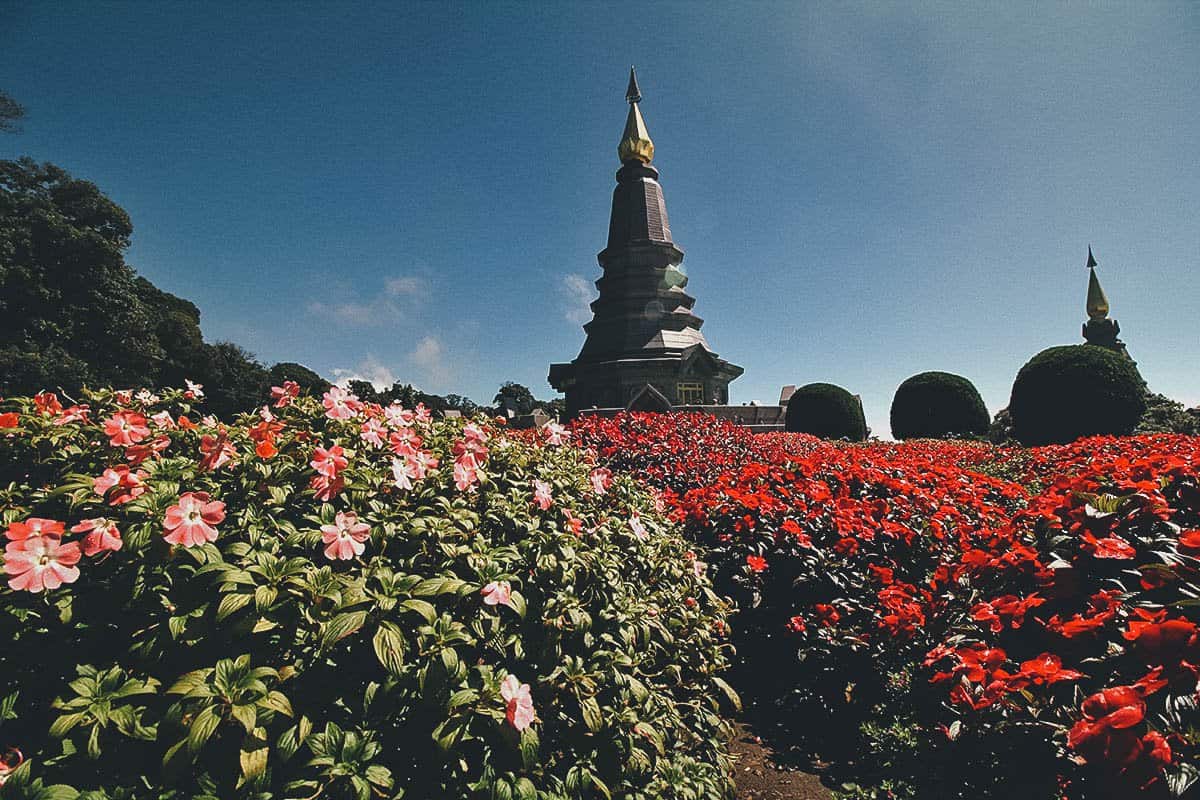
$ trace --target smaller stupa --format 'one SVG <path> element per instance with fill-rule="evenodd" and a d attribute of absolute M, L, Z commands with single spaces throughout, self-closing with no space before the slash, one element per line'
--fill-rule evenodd
<path fill-rule="evenodd" d="M 1120 327 L 1117 321 L 1109 318 L 1109 302 L 1094 269 L 1098 266 L 1089 244 L 1087 266 L 1090 272 L 1086 308 L 1089 319 L 1083 324 L 1082 334 L 1088 344 L 1104 347 L 1120 353 L 1131 360 L 1124 343 L 1118 338 Z"/>

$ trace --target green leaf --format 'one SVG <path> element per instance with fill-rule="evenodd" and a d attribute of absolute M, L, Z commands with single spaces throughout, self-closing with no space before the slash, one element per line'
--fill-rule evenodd
<path fill-rule="evenodd" d="M 588 770 L 587 774 L 593 784 L 602 795 L 609 800 L 611 800 L 612 796 L 610 789 L 596 774 Z"/>
<path fill-rule="evenodd" d="M 400 608 L 413 611 L 421 615 L 428 623 L 432 624 L 437 619 L 437 613 L 435 607 L 427 601 L 416 599 L 408 599 L 400 603 Z"/>
<path fill-rule="evenodd" d="M 385 622 L 377 629 L 372 642 L 375 653 L 382 666 L 395 676 L 401 674 L 404 661 L 404 637 L 391 624 Z"/>
<path fill-rule="evenodd" d="M 657 730 L 651 725 L 645 722 L 637 722 L 632 729 L 637 733 L 650 741 L 659 755 L 665 755 L 665 747 L 661 736 Z"/>
<path fill-rule="evenodd" d="M 78 712 L 59 716 L 49 728 L 49 735 L 55 738 L 62 738 L 73 728 L 83 721 L 87 716 L 86 712 Z"/>
<path fill-rule="evenodd" d="M 219 621 L 223 620 L 232 614 L 247 606 L 253 598 L 251 594 L 226 594 L 219 603 L 216 618 Z"/>
<path fill-rule="evenodd" d="M 70 786 L 59 784 L 43 787 L 35 794 L 36 800 L 76 800 L 79 796 L 79 791 Z"/>
<path fill-rule="evenodd" d="M 598 701 L 593 697 L 580 698 L 580 703 L 585 723 L 591 732 L 598 732 L 603 725 L 603 720 L 601 711 Z"/>
<path fill-rule="evenodd" d="M 213 706 L 208 706 L 199 712 L 192 722 L 187 738 L 188 752 L 194 755 L 200 751 L 219 725 L 220 719 Z"/>
<path fill-rule="evenodd" d="M 241 723 L 247 733 L 250 733 L 255 728 L 257 720 L 257 711 L 254 704 L 242 704 L 240 705 L 233 705 L 230 709 L 232 717 Z"/>
<path fill-rule="evenodd" d="M 196 688 L 206 684 L 209 676 L 213 672 L 212 668 L 205 668 L 189 672 L 178 678 L 174 684 L 167 690 L 166 694 L 187 694 Z"/>
<path fill-rule="evenodd" d="M 269 747 L 256 737 L 247 740 L 251 749 L 244 749 L 240 751 L 239 758 L 242 774 L 246 781 L 253 781 L 266 771 L 268 761 Z M 248 745 L 243 744 L 243 748 Z"/>
<path fill-rule="evenodd" d="M 736 692 L 726 681 L 719 677 L 713 676 L 712 680 L 724 693 L 736 712 L 741 712 L 742 708 L 742 704 L 740 698 Z"/>
<path fill-rule="evenodd" d="M 520 750 L 523 763 L 526 769 L 532 770 L 537 766 L 538 760 L 538 750 L 540 745 L 540 741 L 536 731 L 532 726 L 524 729 L 520 735 Z"/>
<path fill-rule="evenodd" d="M 320 642 L 321 649 L 327 649 L 340 640 L 352 634 L 362 628 L 366 621 L 367 615 L 366 611 L 356 611 L 339 614 L 324 626 Z"/>

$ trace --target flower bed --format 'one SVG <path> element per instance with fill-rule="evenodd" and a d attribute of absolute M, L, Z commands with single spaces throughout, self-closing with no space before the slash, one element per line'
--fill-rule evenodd
<path fill-rule="evenodd" d="M 165 394 L 98 391 L 71 405 L 48 393 L 0 405 L 0 505 L 6 538 L 0 623 L 6 645 L 0 653 L 0 791 L 5 798 L 404 798 L 725 797 L 730 786 L 720 705 L 737 701 L 717 675 L 726 662 L 726 609 L 697 569 L 688 545 L 637 483 L 598 471 L 558 428 L 530 443 L 481 423 L 433 422 L 424 410 L 366 404 L 335 387 L 320 401 L 277 386 L 274 406 L 226 425 L 198 415 L 199 386 Z"/>
<path fill-rule="evenodd" d="M 952 442 L 837 444 L 794 435 L 755 435 L 714 420 L 683 415 L 635 416 L 578 423 L 576 431 L 616 472 L 628 471 L 662 492 L 692 539 L 706 548 L 717 588 L 735 598 L 742 610 L 735 625 L 743 690 L 788 712 L 792 737 L 815 731 L 812 747 L 853 776 L 848 797 L 1153 797 L 1185 794 L 1198 778 L 1196 693 L 1200 658 L 1200 487 L 1200 438 L 1175 436 L 1088 439 L 1064 446 L 1022 450 Z"/>

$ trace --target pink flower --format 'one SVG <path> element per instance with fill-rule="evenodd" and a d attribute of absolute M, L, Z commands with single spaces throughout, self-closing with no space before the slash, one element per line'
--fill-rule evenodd
<path fill-rule="evenodd" d="M 110 437 L 110 445 L 124 447 L 135 444 L 151 434 L 145 417 L 135 412 L 127 411 L 119 411 L 104 422 L 104 434 Z"/>
<path fill-rule="evenodd" d="M 361 428 L 360 436 L 363 441 L 375 448 L 380 448 L 384 446 L 385 442 L 384 436 L 387 432 L 385 426 L 378 419 L 372 418 L 363 424 Z"/>
<path fill-rule="evenodd" d="M 330 478 L 324 475 L 317 475 L 312 478 L 310 482 L 310 486 L 314 491 L 316 499 L 323 501 L 329 501 L 344 489 L 345 485 L 344 479 L 340 477 Z"/>
<path fill-rule="evenodd" d="M 594 491 L 599 495 L 605 495 L 612 482 L 612 474 L 609 469 L 601 467 L 593 470 L 590 475 L 590 481 Z"/>
<path fill-rule="evenodd" d="M 407 429 L 403 429 L 399 431 L 394 431 L 389 434 L 389 444 L 393 453 L 400 456 L 406 456 L 412 454 L 422 445 L 423 441 L 421 437 L 414 431 Z"/>
<path fill-rule="evenodd" d="M 150 419 L 158 428 L 167 430 L 174 429 L 176 426 L 169 411 L 164 410 L 152 415 Z"/>
<path fill-rule="evenodd" d="M 204 397 L 204 393 L 202 384 L 195 383 L 189 379 L 185 379 L 186 390 L 184 394 L 185 398 L 190 399 L 201 399 Z"/>
<path fill-rule="evenodd" d="M 485 585 L 481 591 L 484 604 L 491 606 L 500 605 L 504 605 L 512 608 L 511 595 L 511 585 L 506 581 L 493 581 Z"/>
<path fill-rule="evenodd" d="M 354 394 L 336 385 L 330 388 L 323 396 L 323 404 L 326 410 L 326 417 L 337 420 L 344 420 L 353 418 L 362 410 L 363 404 Z"/>
<path fill-rule="evenodd" d="M 534 479 L 533 483 L 534 491 L 534 502 L 540 509 L 544 511 L 549 509 L 553 502 L 550 485 L 543 481 Z"/>
<path fill-rule="evenodd" d="M 408 459 L 393 458 L 392 463 L 392 471 L 394 478 L 394 484 L 396 487 L 407 491 L 412 489 L 413 485 L 412 481 L 417 477 L 413 466 Z"/>
<path fill-rule="evenodd" d="M 186 547 L 196 546 L 217 540 L 218 534 L 214 527 L 225 519 L 225 503 L 218 501 L 212 501 L 208 494 L 203 492 L 188 492 L 181 495 L 178 503 L 167 510 L 164 519 L 165 538 L 168 542 Z"/>
<path fill-rule="evenodd" d="M 555 446 L 565 444 L 569 437 L 569 433 L 565 427 L 558 423 L 552 422 L 545 425 L 543 429 L 546 435 L 546 444 Z"/>
<path fill-rule="evenodd" d="M 337 512 L 334 525 L 322 525 L 322 540 L 326 546 L 324 552 L 326 557 L 331 560 L 350 560 L 362 554 L 365 548 L 364 543 L 369 536 L 370 526 L 365 523 L 358 522 L 357 515 L 352 512 Z"/>
<path fill-rule="evenodd" d="M 327 449 L 320 447 L 314 448 L 314 455 L 310 464 L 319 474 L 331 479 L 337 478 L 340 471 L 348 465 L 348 461 L 341 446 L 335 445 Z"/>
<path fill-rule="evenodd" d="M 87 423 L 90 410 L 88 405 L 83 404 L 81 405 L 73 405 L 65 409 L 54 421 L 54 425 L 64 425 L 73 422 L 82 422 Z"/>
<path fill-rule="evenodd" d="M 298 397 L 300 391 L 300 387 L 296 382 L 288 380 L 284 382 L 283 386 L 271 386 L 271 394 L 276 408 L 280 408 L 285 407 L 290 404 L 293 398 Z"/>
<path fill-rule="evenodd" d="M 564 509 L 564 514 L 569 529 L 575 536 L 582 536 L 583 526 L 583 521 L 581 518 L 575 517 L 569 509 Z"/>
<path fill-rule="evenodd" d="M 468 453 L 456 459 L 453 471 L 453 475 L 456 487 L 460 491 L 465 491 L 471 488 L 478 480 L 477 465 L 473 457 Z"/>
<path fill-rule="evenodd" d="M 505 679 L 501 685 L 501 694 L 506 703 L 506 719 L 517 731 L 522 731 L 533 723 L 535 714 L 529 684 L 522 684 L 515 676 L 510 674 Z"/>
<path fill-rule="evenodd" d="M 405 409 L 397 402 L 395 402 L 384 409 L 384 415 L 389 425 L 398 428 L 403 428 L 411 426 L 414 421 L 415 415 L 413 411 Z"/>
<path fill-rule="evenodd" d="M 38 593 L 44 590 L 53 590 L 65 583 L 74 583 L 80 575 L 77 565 L 81 557 L 79 545 L 73 542 L 65 545 L 56 537 L 38 535 L 19 541 L 10 542 L 5 549 L 5 572 L 10 576 L 9 587 L 14 590 Z"/>
<path fill-rule="evenodd" d="M 31 538 L 43 536 L 53 538 L 61 538 L 66 529 L 64 523 L 52 520 L 40 518 L 30 518 L 22 522 L 14 522 L 10 524 L 6 534 L 11 541 L 23 541 Z"/>
<path fill-rule="evenodd" d="M 706 563 L 696 560 L 698 561 L 693 561 L 692 565 L 694 574 L 697 579 L 703 579 L 705 575 L 707 567 Z"/>
<path fill-rule="evenodd" d="M 127 465 L 119 465 L 115 467 L 105 469 L 101 476 L 93 479 L 94 493 L 103 498 L 110 494 L 109 505 L 119 505 L 130 502 L 146 492 L 146 486 L 141 482 L 147 473 L 139 471 L 134 473 Z"/>
<path fill-rule="evenodd" d="M 645 540 L 648 535 L 647 531 L 638 514 L 634 512 L 629 521 L 630 526 L 637 537 L 641 540 Z"/>
<path fill-rule="evenodd" d="M 70 529 L 75 533 L 87 533 L 82 542 L 83 555 L 92 556 L 103 552 L 120 550 L 124 544 L 115 523 L 105 518 L 94 519 L 85 519 Z"/>
<path fill-rule="evenodd" d="M 414 417 L 417 422 L 428 423 L 431 419 L 431 413 L 427 407 L 422 403 L 418 403 L 414 410 Z"/>

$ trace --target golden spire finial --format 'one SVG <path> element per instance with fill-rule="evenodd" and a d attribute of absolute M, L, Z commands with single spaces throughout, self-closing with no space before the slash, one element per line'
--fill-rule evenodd
<path fill-rule="evenodd" d="M 630 109 L 622 138 L 618 146 L 618 153 L 622 162 L 637 160 L 646 165 L 653 159 L 654 148 L 638 106 L 642 96 L 637 82 L 635 70 L 631 67 L 630 78 L 627 90 L 626 98 L 630 105 Z"/>
<path fill-rule="evenodd" d="M 1107 318 L 1110 309 L 1108 300 L 1100 284 L 1095 272 L 1096 263 L 1089 244 L 1087 266 L 1090 272 L 1086 309 L 1089 317 L 1094 320 L 1099 320 Z"/>

